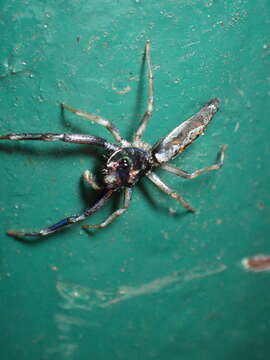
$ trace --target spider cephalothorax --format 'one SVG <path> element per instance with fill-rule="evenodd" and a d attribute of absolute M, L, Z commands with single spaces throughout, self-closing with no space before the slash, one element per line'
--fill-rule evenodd
<path fill-rule="evenodd" d="M 102 194 L 97 202 L 89 207 L 81 214 L 68 217 L 38 232 L 11 231 L 7 233 L 12 236 L 46 236 L 70 224 L 81 221 L 95 212 L 106 203 L 116 190 L 124 190 L 124 202 L 123 207 L 115 211 L 103 222 L 97 225 L 84 225 L 83 228 L 102 228 L 108 225 L 128 208 L 131 198 L 133 187 L 142 176 L 146 176 L 150 180 L 164 192 L 175 199 L 189 211 L 194 212 L 195 210 L 178 194 L 168 186 L 153 172 L 158 167 L 169 172 L 187 179 L 194 178 L 206 172 L 219 169 L 223 164 L 226 145 L 222 145 L 219 162 L 211 166 L 188 173 L 167 163 L 178 155 L 198 137 L 202 134 L 217 111 L 220 103 L 216 98 L 212 99 L 195 115 L 181 124 L 152 146 L 141 140 L 147 124 L 152 115 L 154 99 L 153 77 L 150 60 L 150 41 L 146 41 L 145 56 L 148 69 L 149 89 L 148 104 L 140 125 L 133 137 L 132 143 L 124 140 L 119 131 L 111 122 L 99 116 L 84 112 L 63 104 L 62 108 L 70 111 L 79 116 L 95 122 L 107 128 L 116 140 L 117 144 L 111 143 L 102 138 L 90 135 L 74 134 L 59 134 L 49 133 L 35 134 L 29 133 L 0 135 L 0 140 L 28 140 L 59 141 L 100 146 L 108 152 L 109 157 L 103 170 L 104 178 L 104 187 L 97 184 L 94 177 L 89 170 L 85 171 L 84 178 L 95 190 L 103 190 Z"/>
<path fill-rule="evenodd" d="M 104 171 L 105 175 L 104 180 L 106 185 L 110 188 L 131 187 L 135 185 L 141 176 L 143 176 L 152 166 L 152 158 L 151 153 L 141 149 L 134 147 L 126 147 L 113 153 L 109 158 L 107 162 Z"/>

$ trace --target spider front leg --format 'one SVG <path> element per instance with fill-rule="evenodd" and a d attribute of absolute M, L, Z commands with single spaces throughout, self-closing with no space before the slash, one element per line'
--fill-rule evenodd
<path fill-rule="evenodd" d="M 113 136 L 120 144 L 125 145 L 127 143 L 122 137 L 119 130 L 108 120 L 100 116 L 99 116 L 85 112 L 82 111 L 61 103 L 62 108 L 74 113 L 79 116 L 87 119 L 107 128 L 108 132 L 109 130 Z"/>
<path fill-rule="evenodd" d="M 132 189 L 130 188 L 125 188 L 124 200 L 124 204 L 123 207 L 115 211 L 104 221 L 100 224 L 90 225 L 84 225 L 81 227 L 85 229 L 89 229 L 93 228 L 98 229 L 106 227 L 114 220 L 121 215 L 126 211 L 130 203 L 132 194 Z"/>
<path fill-rule="evenodd" d="M 153 74 L 151 66 L 150 55 L 150 43 L 149 39 L 146 43 L 145 50 L 145 55 L 147 64 L 148 72 L 148 77 L 149 91 L 147 109 L 144 114 L 139 127 L 134 135 L 133 139 L 134 143 L 135 143 L 140 140 L 146 128 L 148 122 L 151 117 L 153 112 L 154 98 L 154 83 Z"/>
<path fill-rule="evenodd" d="M 30 232 L 11 230 L 7 232 L 7 234 L 14 237 L 31 236 L 46 236 L 55 232 L 68 225 L 70 225 L 84 220 L 89 216 L 95 212 L 105 204 L 111 196 L 114 190 L 109 190 L 92 206 L 88 208 L 81 214 L 70 216 L 48 227 L 36 232 Z"/>
<path fill-rule="evenodd" d="M 10 140 L 14 141 L 23 140 L 29 140 L 42 141 L 51 142 L 60 141 L 68 143 L 80 144 L 97 145 L 105 148 L 110 151 L 116 151 L 119 147 L 109 142 L 102 138 L 96 136 L 80 134 L 76 134 L 62 133 L 58 134 L 54 133 L 9 133 L 11 134 L 0 135 L 0 140 Z"/>
<path fill-rule="evenodd" d="M 225 152 L 228 146 L 226 145 L 222 145 L 218 162 L 210 166 L 200 169 L 197 170 L 191 173 L 187 173 L 187 172 L 174 166 L 175 165 L 166 164 L 162 164 L 161 167 L 162 169 L 181 177 L 185 178 L 186 179 L 192 179 L 197 177 L 206 172 L 207 172 L 220 169 L 223 165 L 224 161 Z"/>
<path fill-rule="evenodd" d="M 185 208 L 189 211 L 191 212 L 195 212 L 196 210 L 189 205 L 182 197 L 169 187 L 153 172 L 150 172 L 145 175 L 158 187 L 158 188 L 176 200 Z"/>

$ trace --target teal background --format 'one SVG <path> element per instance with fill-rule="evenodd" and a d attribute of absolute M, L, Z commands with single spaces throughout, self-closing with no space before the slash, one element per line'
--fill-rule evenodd
<path fill-rule="evenodd" d="M 270 37 L 270 4 L 268 0 L 248 1 L 147 0 L 53 1 L 1 1 L 0 17 L 0 133 L 17 132 L 78 132 L 97 135 L 113 140 L 106 129 L 68 113 L 61 117 L 59 102 L 101 115 L 114 121 L 127 139 L 137 127 L 146 106 L 147 83 L 142 59 L 145 41 L 150 38 L 155 81 L 155 112 L 144 137 L 147 142 L 153 143 L 195 112 L 213 96 L 221 98 L 221 108 L 204 135 L 173 163 L 188 171 L 212 164 L 222 143 L 229 144 L 224 167 L 220 171 L 206 174 L 189 182 L 159 170 L 161 177 L 188 200 L 198 211 L 195 215 L 189 214 L 145 179 L 136 189 L 129 211 L 107 228 L 87 234 L 79 225 L 38 242 L 23 243 L 6 236 L 5 231 L 11 229 L 40 229 L 66 216 L 79 212 L 98 196 L 81 182 L 81 175 L 86 168 L 97 171 L 103 160 L 101 151 L 83 146 L 62 143 L 0 142 L 1 177 L 0 182 L 1 271 L 0 276 L 1 359 L 79 359 L 171 359 L 200 360 L 229 359 L 269 359 L 270 316 L 269 272 L 253 273 L 244 269 L 241 262 L 244 257 L 270 253 L 269 237 L 270 205 L 269 183 Z M 118 197 L 89 219 L 88 223 L 99 223 L 121 202 Z"/>

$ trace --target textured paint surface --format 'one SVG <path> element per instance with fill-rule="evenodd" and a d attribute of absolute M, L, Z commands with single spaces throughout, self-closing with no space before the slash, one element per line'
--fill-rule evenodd
<path fill-rule="evenodd" d="M 59 102 L 104 116 L 114 121 L 125 137 L 129 137 L 138 125 L 146 106 L 147 84 L 142 59 L 145 40 L 151 39 L 156 98 L 154 115 L 143 139 L 153 144 L 195 113 L 211 98 L 218 97 L 221 101 L 220 108 L 204 135 L 173 162 L 188 172 L 212 164 L 222 143 L 229 144 L 223 169 L 189 181 L 159 170 L 159 175 L 188 200 L 198 211 L 195 215 L 189 214 L 145 179 L 136 191 L 129 210 L 107 229 L 86 234 L 79 225 L 40 242 L 20 243 L 5 235 L 5 229 L 37 230 L 64 217 L 80 211 L 96 198 L 96 193 L 81 183 L 80 176 L 87 169 L 98 171 L 103 162 L 102 151 L 85 146 L 60 143 L 0 142 L 1 177 L 0 182 L 0 241 L 1 247 L 0 278 L 1 360 L 72 359 L 148 359 L 193 360 L 240 359 L 265 360 L 269 355 L 268 342 L 270 334 L 269 272 L 244 271 L 240 261 L 256 254 L 270 254 L 270 210 L 269 176 L 270 84 L 270 1 L 227 0 L 223 1 L 172 0 L 150 1 L 143 0 L 21 1 L 1 1 L 0 28 L 0 134 L 12 132 L 64 132 L 85 133 L 112 139 L 104 129 L 72 114 L 61 115 Z M 88 220 L 93 223 L 101 222 L 122 200 L 117 198 Z"/>

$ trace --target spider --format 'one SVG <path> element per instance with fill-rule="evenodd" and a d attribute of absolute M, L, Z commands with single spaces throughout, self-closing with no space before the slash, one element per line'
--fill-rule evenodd
<path fill-rule="evenodd" d="M 62 110 L 67 110 L 79 116 L 87 119 L 105 127 L 113 136 L 117 144 L 111 143 L 100 137 L 90 135 L 61 133 L 13 133 L 0 136 L 0 140 L 24 140 L 61 141 L 70 143 L 96 145 L 104 148 L 109 154 L 103 171 L 103 187 L 96 183 L 94 175 L 88 170 L 83 173 L 84 180 L 96 190 L 103 190 L 102 194 L 95 204 L 85 209 L 83 213 L 68 217 L 50 226 L 35 232 L 19 231 L 12 230 L 7 232 L 10 236 L 18 237 L 25 236 L 46 236 L 69 225 L 84 220 L 103 206 L 111 197 L 114 193 L 120 190 L 124 192 L 123 206 L 114 212 L 102 223 L 95 225 L 83 225 L 83 229 L 98 228 L 103 228 L 107 226 L 115 219 L 126 211 L 130 203 L 134 185 L 144 176 L 154 183 L 159 189 L 180 203 L 187 211 L 194 212 L 196 211 L 178 194 L 161 180 L 154 170 L 159 168 L 186 179 L 192 179 L 206 172 L 220 169 L 223 164 L 226 145 L 222 145 L 218 162 L 210 166 L 189 173 L 168 163 L 187 148 L 198 136 L 202 134 L 219 108 L 219 100 L 215 98 L 211 99 L 198 113 L 179 125 L 168 134 L 152 146 L 141 140 L 153 112 L 154 98 L 154 87 L 153 74 L 150 59 L 150 43 L 148 39 L 145 46 L 145 57 L 147 65 L 149 90 L 147 107 L 140 124 L 131 142 L 123 139 L 118 129 L 108 120 L 102 117 L 81 111 L 61 103 Z"/>

